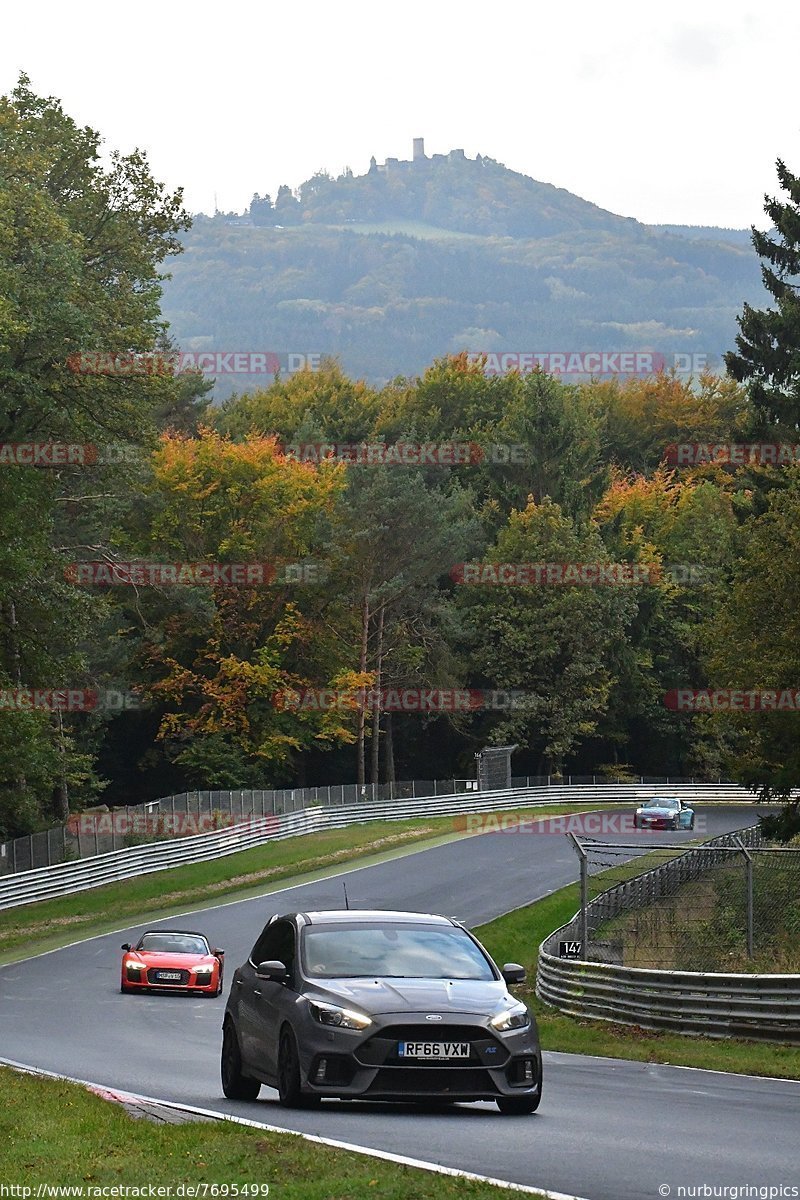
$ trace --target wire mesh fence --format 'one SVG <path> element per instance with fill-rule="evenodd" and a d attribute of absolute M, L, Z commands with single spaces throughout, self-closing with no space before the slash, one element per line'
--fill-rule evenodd
<path fill-rule="evenodd" d="M 282 815 L 315 806 L 333 806 L 452 795 L 477 790 L 478 780 L 459 778 L 402 781 L 374 784 L 345 784 L 271 790 L 205 790 L 181 793 L 131 806 L 106 806 L 75 815 L 64 825 L 0 843 L 0 876 L 77 860 L 170 838 L 185 837 L 222 828 L 253 818 Z M 695 784 L 694 778 L 616 777 L 602 775 L 568 776 L 512 776 L 511 788 L 639 783 L 644 784 Z M 728 784 L 721 779 L 702 782 Z"/>
<path fill-rule="evenodd" d="M 72 815 L 66 824 L 0 844 L 0 876 L 82 859 L 130 847 L 217 830 L 253 819 L 282 815 L 315 806 L 337 806 L 385 800 L 456 794 L 470 790 L 474 781 L 463 779 L 401 781 L 389 784 L 346 784 L 287 789 L 204 790 L 177 794 L 133 806 L 102 807 Z"/>
<path fill-rule="evenodd" d="M 581 945 L 581 957 L 598 962 L 650 969 L 723 972 L 800 973 L 800 847 L 765 846 L 758 825 L 695 847 L 673 841 L 657 844 L 648 836 L 643 844 L 602 842 L 573 838 L 580 859 L 581 910 L 574 924 L 574 936 Z"/>

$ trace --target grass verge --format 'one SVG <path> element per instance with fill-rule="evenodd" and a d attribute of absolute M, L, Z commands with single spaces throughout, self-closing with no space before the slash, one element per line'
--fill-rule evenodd
<path fill-rule="evenodd" d="M 515 990 L 537 1016 L 543 1049 L 548 1050 L 607 1057 L 800 1080 L 800 1050 L 796 1047 L 734 1039 L 722 1040 L 646 1030 L 637 1027 L 568 1017 L 538 1000 L 533 992 L 539 947 L 544 938 L 571 919 L 580 906 L 578 885 L 570 885 L 533 904 L 479 927 L 474 931 L 497 962 L 515 961 L 523 964 L 528 972 L 529 985 Z"/>
<path fill-rule="evenodd" d="M 131 1117 L 121 1108 L 71 1083 L 34 1077 L 0 1067 L 0 1091 L 4 1097 L 0 1113 L 0 1178 L 4 1184 L 36 1188 L 38 1184 L 84 1187 L 83 1197 L 92 1197 L 91 1187 L 118 1186 L 136 1187 L 167 1186 L 173 1189 L 179 1184 L 259 1186 L 259 1192 L 249 1191 L 248 1200 L 264 1196 L 263 1185 L 282 1200 L 360 1200 L 369 1195 L 391 1200 L 511 1200 L 520 1193 L 500 1187 L 406 1167 L 313 1143 L 291 1134 L 277 1134 L 221 1122 L 191 1122 L 179 1125 L 160 1125 Z"/>
<path fill-rule="evenodd" d="M 465 835 L 455 828 L 454 815 L 428 818 L 364 823 L 269 843 L 211 861 L 168 869 L 60 898 L 0 911 L 0 964 L 118 928 L 200 908 L 229 899 L 262 894 L 290 880 L 296 883 L 335 872 L 339 867 L 359 859 L 359 866 L 450 841 Z M 518 815 L 552 816 L 580 811 L 586 806 L 567 804 L 515 810 Z"/>

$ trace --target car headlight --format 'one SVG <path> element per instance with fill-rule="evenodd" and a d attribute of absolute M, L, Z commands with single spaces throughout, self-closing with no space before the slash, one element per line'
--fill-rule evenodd
<path fill-rule="evenodd" d="M 213 970 L 213 965 L 203 965 L 195 967 L 195 975 L 206 974 L 211 974 Z"/>
<path fill-rule="evenodd" d="M 310 1001 L 309 1006 L 313 1017 L 321 1024 L 335 1027 L 362 1030 L 372 1024 L 371 1019 L 364 1014 L 342 1007 L 331 1004 L 314 1001 Z"/>
<path fill-rule="evenodd" d="M 516 1007 L 504 1010 L 491 1019 L 490 1024 L 497 1030 L 503 1032 L 525 1027 L 530 1024 L 530 1016 L 527 1010 L 524 1006 L 514 1006 Z"/>
<path fill-rule="evenodd" d="M 140 971 L 144 969 L 144 964 L 138 962 L 132 961 L 126 961 L 126 965 L 125 963 L 126 970 L 133 970 Z"/>

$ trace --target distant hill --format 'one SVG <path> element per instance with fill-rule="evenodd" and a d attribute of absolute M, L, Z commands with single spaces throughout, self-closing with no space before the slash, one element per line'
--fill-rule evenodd
<path fill-rule="evenodd" d="M 283 188 L 271 209 L 260 198 L 251 207 L 251 215 L 257 223 L 336 224 L 348 221 L 373 222 L 389 218 L 421 220 L 446 229 L 486 236 L 537 238 L 590 229 L 617 232 L 637 222 L 616 215 L 551 184 L 538 182 L 482 155 L 471 161 L 458 152 L 406 161 L 390 160 L 379 166 L 373 158 L 369 172 L 359 177 L 348 173 L 334 179 L 322 171 L 300 186 L 294 204 Z"/>
<path fill-rule="evenodd" d="M 748 231 L 676 226 L 649 226 L 611 213 L 564 190 L 530 179 L 486 158 L 470 160 L 457 152 L 418 161 L 374 163 L 365 176 L 316 174 L 294 193 L 283 187 L 275 199 L 256 196 L 248 214 L 198 218 L 184 240 L 185 253 L 169 265 L 174 277 L 165 285 L 164 310 L 183 349 L 265 350 L 336 355 L 348 372 L 377 381 L 421 371 L 436 356 L 461 349 L 538 351 L 650 349 L 672 354 L 705 354 L 712 363 L 732 344 L 743 300 L 762 304 L 765 297 Z M 249 385 L 243 378 L 220 377 L 215 393 L 219 398 Z"/>
<path fill-rule="evenodd" d="M 721 241 L 749 247 L 752 245 L 752 232 L 750 228 L 742 229 L 707 226 L 694 226 L 661 224 L 646 227 L 651 231 L 657 233 L 676 234 L 683 237 L 698 240 L 710 240 Z"/>

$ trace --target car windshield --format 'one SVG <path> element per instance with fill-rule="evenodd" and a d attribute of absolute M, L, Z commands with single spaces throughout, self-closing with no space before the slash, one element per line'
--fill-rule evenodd
<path fill-rule="evenodd" d="M 467 933 L 460 929 L 424 926 L 355 926 L 307 927 L 302 935 L 305 972 L 312 977 L 347 978 L 381 977 L 388 978 L 458 979 L 492 981 L 495 976 L 487 959 Z"/>
<path fill-rule="evenodd" d="M 208 955 L 209 951 L 205 939 L 199 935 L 166 932 L 162 933 L 144 933 L 136 949 L 147 952 L 175 954 Z"/>
<path fill-rule="evenodd" d="M 675 799 L 662 799 L 654 798 L 654 799 L 647 800 L 643 806 L 645 808 L 664 808 L 677 809 L 679 806 L 679 802 Z"/>

